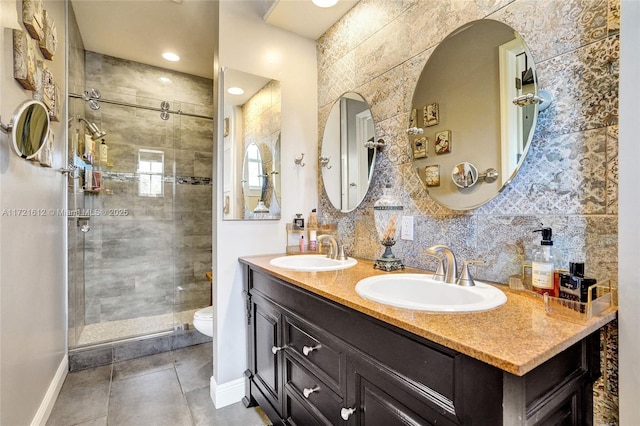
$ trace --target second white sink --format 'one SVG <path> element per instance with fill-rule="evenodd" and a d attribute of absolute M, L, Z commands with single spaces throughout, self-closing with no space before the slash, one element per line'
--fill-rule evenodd
<path fill-rule="evenodd" d="M 505 294 L 499 289 L 488 284 L 476 281 L 474 287 L 465 287 L 433 280 L 430 275 L 422 274 L 395 274 L 393 275 L 379 275 L 366 278 L 358 282 L 355 288 L 357 292 L 361 297 L 392 306 L 417 310 L 437 312 L 473 312 L 489 310 L 504 304 L 507 299 Z"/>
<path fill-rule="evenodd" d="M 282 256 L 271 260 L 270 265 L 278 267 L 293 270 L 307 272 L 312 272 L 331 271 L 345 269 L 349 268 L 357 264 L 357 260 L 353 258 L 348 258 L 345 260 L 339 260 L 328 258 L 322 254 L 310 254 L 306 255 L 300 255 Z"/>

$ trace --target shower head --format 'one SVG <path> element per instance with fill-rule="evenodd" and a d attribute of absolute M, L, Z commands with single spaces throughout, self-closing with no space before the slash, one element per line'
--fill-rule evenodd
<path fill-rule="evenodd" d="M 106 134 L 107 133 L 99 129 L 95 123 L 88 122 L 87 120 L 82 117 L 78 117 L 79 122 L 80 121 L 84 121 L 86 125 L 87 128 L 91 134 L 92 141 L 93 140 L 97 140 L 105 136 Z"/>

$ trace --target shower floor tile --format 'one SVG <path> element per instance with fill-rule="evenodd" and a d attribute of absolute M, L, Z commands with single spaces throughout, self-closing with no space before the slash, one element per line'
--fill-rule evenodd
<path fill-rule="evenodd" d="M 64 384 L 47 422 L 47 426 L 96 425 L 121 426 L 129 425 L 262 426 L 271 424 L 260 408 L 245 408 L 241 402 L 216 410 L 209 396 L 209 378 L 212 373 L 212 342 L 164 353 L 130 360 L 68 374 Z"/>
<path fill-rule="evenodd" d="M 172 313 L 160 315 L 107 322 L 90 324 L 84 327 L 77 343 L 78 347 L 97 343 L 106 342 L 137 336 L 147 335 L 173 329 L 177 315 L 179 319 L 178 323 L 183 324 L 188 324 L 192 328 L 193 316 L 197 309 L 183 311 L 177 314 Z"/>

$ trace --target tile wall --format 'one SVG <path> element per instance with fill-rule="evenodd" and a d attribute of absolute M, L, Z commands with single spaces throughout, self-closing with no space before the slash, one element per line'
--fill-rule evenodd
<path fill-rule="evenodd" d="M 426 247 L 435 244 L 446 244 L 452 247 L 460 261 L 482 257 L 487 264 L 476 268 L 474 277 L 505 283 L 510 275 L 517 274 L 540 237 L 532 232 L 542 224 L 553 228 L 556 248 L 568 258 L 586 261 L 587 274 L 599 278 L 609 277 L 617 283 L 617 125 L 619 46 L 619 3 L 615 0 L 578 0 L 556 1 L 524 0 L 449 0 L 434 2 L 414 0 L 361 0 L 352 10 L 318 40 L 319 142 L 333 102 L 346 91 L 358 91 L 370 103 L 378 135 L 389 145 L 380 153 L 369 191 L 359 209 L 344 215 L 331 206 L 319 177 L 320 213 L 327 213 L 338 223 L 339 237 L 349 254 L 373 260 L 382 253 L 373 222 L 373 204 L 380 195 L 385 182 L 390 181 L 403 201 L 406 215 L 414 215 L 415 241 L 399 241 L 393 252 L 411 267 L 434 269 L 435 265 L 424 253 Z M 467 22 L 484 18 L 494 19 L 508 24 L 520 33 L 528 45 L 536 64 L 540 87 L 553 93 L 556 101 L 540 115 L 528 156 L 514 181 L 492 201 L 473 211 L 452 211 L 438 205 L 427 195 L 412 166 L 410 145 L 406 133 L 414 88 L 422 70 L 435 47 L 446 35 Z M 607 375 L 595 387 L 596 424 L 617 424 L 617 329 L 614 324 L 603 332 Z"/>
<path fill-rule="evenodd" d="M 103 173 L 105 191 L 85 196 L 85 208 L 97 215 L 91 219 L 91 231 L 86 234 L 85 269 L 85 318 L 87 324 L 170 313 L 209 305 L 210 285 L 204 274 L 211 270 L 212 230 L 212 123 L 210 119 L 174 114 L 167 121 L 160 119 L 160 112 L 102 102 L 99 111 L 86 109 L 86 118 L 107 133 L 108 163 L 97 166 Z M 170 103 L 170 110 L 212 117 L 212 80 L 170 71 L 87 51 L 86 56 L 86 87 L 100 90 L 103 99 L 159 108 L 162 100 Z M 163 195 L 156 197 L 147 197 L 139 195 L 138 149 L 161 151 L 164 155 Z"/>

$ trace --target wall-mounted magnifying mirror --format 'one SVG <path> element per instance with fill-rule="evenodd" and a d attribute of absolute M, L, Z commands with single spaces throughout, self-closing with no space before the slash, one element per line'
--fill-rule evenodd
<path fill-rule="evenodd" d="M 276 80 L 223 67 L 221 74 L 223 97 L 223 121 L 224 143 L 223 166 L 223 192 L 224 220 L 234 220 L 280 219 L 281 213 L 280 168 L 280 101 L 281 97 L 280 83 Z"/>
<path fill-rule="evenodd" d="M 50 124 L 49 114 L 45 106 L 41 101 L 34 100 L 30 100 L 21 104 L 16 110 L 12 119 L 8 125 L 2 125 L 2 130 L 6 132 L 10 137 L 12 150 L 19 156 L 26 159 L 31 159 L 37 156 L 40 151 L 44 146 L 47 140 Z"/>
<path fill-rule="evenodd" d="M 371 142 L 377 141 L 373 119 L 369 106 L 365 99 L 357 93 L 349 92 L 340 97 L 334 104 L 329 114 L 323 135 L 321 155 L 319 161 L 324 187 L 330 201 L 334 207 L 342 212 L 349 212 L 355 209 L 362 201 L 368 191 L 371 178 L 375 165 L 376 150 L 375 146 L 367 145 L 367 141 Z"/>
<path fill-rule="evenodd" d="M 534 62 L 522 37 L 506 24 L 491 20 L 478 20 L 470 23 L 456 30 L 444 39 L 430 57 L 419 79 L 414 93 L 408 134 L 413 151 L 414 165 L 429 195 L 438 203 L 454 210 L 465 210 L 475 208 L 494 198 L 515 176 L 527 153 L 535 128 L 539 106 L 536 102 L 520 102 L 518 106 L 513 103 L 515 98 L 538 95 Z M 468 178 L 474 173 L 451 173 L 460 164 L 467 164 L 467 170 L 477 169 L 473 179 Z"/>

